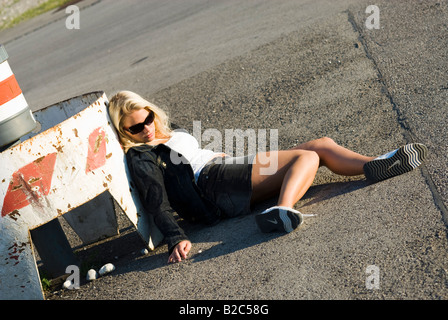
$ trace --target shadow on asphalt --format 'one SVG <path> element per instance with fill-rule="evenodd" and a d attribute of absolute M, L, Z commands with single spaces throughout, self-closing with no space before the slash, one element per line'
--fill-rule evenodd
<path fill-rule="evenodd" d="M 319 185 L 311 187 L 301 201 L 305 201 L 307 202 L 300 207 L 303 208 L 330 199 L 337 196 L 350 193 L 368 186 L 372 185 L 374 183 L 364 179 L 360 180 L 339 182 L 333 182 Z"/>
<path fill-rule="evenodd" d="M 276 204 L 276 197 L 254 206 L 252 215 L 222 220 L 219 224 L 212 227 L 190 223 L 179 218 L 178 222 L 194 244 L 189 260 L 193 263 L 199 262 L 219 257 L 281 237 L 281 233 L 264 234 L 259 231 L 255 223 L 255 215 Z M 121 235 L 87 248 L 80 248 L 77 253 L 82 265 L 99 267 L 103 264 L 110 262 L 117 264 L 117 270 L 113 273 L 118 274 L 133 271 L 150 271 L 167 265 L 168 256 L 166 247 L 163 243 L 152 252 L 147 255 L 142 256 L 140 252 L 145 248 L 145 244 L 133 227 L 130 226 L 121 230 Z M 350 193 L 372 184 L 364 179 L 360 180 L 341 182 L 335 182 L 312 186 L 299 203 L 299 209 L 339 196 Z"/>

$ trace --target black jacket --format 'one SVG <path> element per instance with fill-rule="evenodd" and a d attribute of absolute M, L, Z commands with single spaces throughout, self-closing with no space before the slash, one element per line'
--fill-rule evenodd
<path fill-rule="evenodd" d="M 193 171 L 185 157 L 163 144 L 155 146 L 143 145 L 131 148 L 126 152 L 127 163 L 131 176 L 139 193 L 141 201 L 146 211 L 153 216 L 156 225 L 164 236 L 170 253 L 178 243 L 188 238 L 178 224 L 174 216 L 176 212 L 182 218 L 189 221 L 213 224 L 219 221 L 221 214 L 219 209 L 210 201 L 206 198 L 196 184 Z M 173 151 L 173 158 L 170 156 Z"/>

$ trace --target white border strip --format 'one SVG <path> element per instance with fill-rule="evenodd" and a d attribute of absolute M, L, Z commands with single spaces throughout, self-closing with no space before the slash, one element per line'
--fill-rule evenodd
<path fill-rule="evenodd" d="M 0 82 L 10 77 L 13 73 L 10 67 L 8 62 L 6 61 L 4 61 L 4 62 L 0 64 Z"/>
<path fill-rule="evenodd" d="M 27 108 L 28 106 L 27 102 L 23 94 L 21 92 L 21 94 L 0 106 L 0 122 L 9 118 L 19 113 L 23 110 Z"/>

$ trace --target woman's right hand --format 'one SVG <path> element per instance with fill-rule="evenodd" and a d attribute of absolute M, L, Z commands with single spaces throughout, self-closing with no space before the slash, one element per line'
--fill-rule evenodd
<path fill-rule="evenodd" d="M 187 256 L 190 250 L 192 245 L 190 241 L 186 240 L 179 242 L 174 248 L 170 256 L 169 255 L 168 263 L 174 263 L 182 261 L 182 259 L 187 259 Z"/>

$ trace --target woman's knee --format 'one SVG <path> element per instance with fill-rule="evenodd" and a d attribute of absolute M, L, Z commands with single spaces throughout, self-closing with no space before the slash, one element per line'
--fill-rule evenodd
<path fill-rule="evenodd" d="M 297 150 L 298 149 L 305 150 L 314 151 L 318 153 L 322 152 L 322 151 L 330 149 L 337 145 L 335 141 L 331 138 L 327 137 L 323 137 L 318 139 L 317 139 L 304 143 L 293 148 L 293 149 Z"/>
<path fill-rule="evenodd" d="M 319 155 L 316 151 L 310 150 L 295 150 L 296 158 L 295 156 L 295 161 L 303 161 L 311 167 L 318 167 L 320 163 L 320 159 Z"/>
<path fill-rule="evenodd" d="M 258 154 L 252 171 L 252 202 L 256 202 L 261 199 L 269 195 L 273 195 L 278 193 L 282 185 L 287 172 L 294 166 L 299 166 L 299 171 L 311 174 L 317 171 L 320 162 L 319 155 L 314 151 L 299 149 L 293 149 L 289 150 L 285 150 L 269 154 L 270 160 L 269 168 L 263 164 L 262 158 L 267 156 L 263 154 Z M 275 167 L 275 170 L 267 170 L 274 167 Z M 272 162 L 272 158 L 276 158 L 276 160 Z M 273 162 L 275 162 L 276 166 L 272 166 Z"/>
<path fill-rule="evenodd" d="M 307 154 L 307 156 L 309 160 L 312 164 L 318 168 L 320 164 L 321 159 L 318 153 L 314 151 L 308 151 Z"/>
<path fill-rule="evenodd" d="M 332 138 L 328 137 L 323 137 L 313 141 L 313 151 L 319 152 L 317 151 L 328 149 L 335 145 L 336 145 L 336 143 Z"/>

